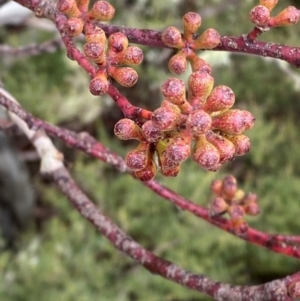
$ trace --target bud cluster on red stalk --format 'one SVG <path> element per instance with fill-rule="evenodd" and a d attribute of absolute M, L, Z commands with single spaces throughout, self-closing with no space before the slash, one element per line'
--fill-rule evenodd
<path fill-rule="evenodd" d="M 220 179 L 212 181 L 211 186 L 211 190 L 216 196 L 210 201 L 209 212 L 210 216 L 213 217 L 223 215 L 227 213 L 230 219 L 232 230 L 236 233 L 243 233 L 248 230 L 248 226 L 244 219 L 244 215 L 256 216 L 259 212 L 259 207 L 257 203 L 257 195 L 252 193 L 245 194 L 243 191 L 238 188 L 237 182 L 235 178 L 231 175 L 230 175 L 221 180 Z"/>
<path fill-rule="evenodd" d="M 169 78 L 161 85 L 161 91 L 164 98 L 160 106 L 152 112 L 151 119 L 146 121 L 141 120 L 137 123 L 125 118 L 119 121 L 115 126 L 115 134 L 121 139 L 137 139 L 141 143 L 126 156 L 126 161 L 137 177 L 144 181 L 152 179 L 158 170 L 165 176 L 176 176 L 180 170 L 181 163 L 190 157 L 201 167 L 206 170 L 216 171 L 225 163 L 248 152 L 250 148 L 250 139 L 242 133 L 252 128 L 255 119 L 252 114 L 245 110 L 231 109 L 235 101 L 235 94 L 229 87 L 222 85 L 214 87 L 214 79 L 210 65 L 194 53 L 198 49 L 208 49 L 217 46 L 220 41 L 220 35 L 210 28 L 197 38 L 193 38 L 201 23 L 201 17 L 196 13 L 186 13 L 183 18 L 184 32 L 183 36 L 176 27 L 170 27 L 165 30 L 162 36 L 163 41 L 169 46 L 180 50 L 169 60 L 169 67 L 178 74 L 184 72 L 188 60 L 191 64 L 193 73 L 188 77 L 187 88 L 183 80 L 175 78 Z M 120 33 L 109 36 L 108 43 L 107 60 L 111 63 L 109 68 L 110 76 L 121 82 L 117 72 L 121 72 L 127 67 L 115 68 L 115 62 L 132 62 L 139 63 L 141 59 L 141 51 L 135 47 L 128 46 L 128 39 Z M 99 76 L 104 76 L 99 70 Z M 130 77 L 130 71 L 125 72 Z M 133 82 L 135 77 L 132 74 Z M 126 81 L 130 83 L 128 77 Z"/>
<path fill-rule="evenodd" d="M 165 44 L 170 47 L 178 49 L 178 51 L 170 60 L 168 65 L 169 69 L 172 73 L 179 74 L 184 73 L 187 67 L 187 61 L 189 61 L 192 67 L 192 71 L 202 71 L 206 70 L 210 73 L 211 70 L 207 63 L 196 55 L 195 51 L 199 50 L 210 49 L 214 48 L 220 44 L 221 39 L 219 34 L 216 30 L 211 28 L 206 30 L 199 36 L 195 40 L 194 35 L 201 25 L 201 16 L 194 12 L 187 12 L 183 17 L 183 26 L 184 30 L 183 34 L 175 27 L 170 27 L 165 30 L 162 35 L 162 39 Z"/>
<path fill-rule="evenodd" d="M 298 23 L 300 19 L 300 10 L 299 10 L 293 6 L 289 6 L 283 10 L 278 14 L 272 18 L 270 15 L 271 10 L 277 5 L 278 0 L 260 0 L 260 4 L 254 7 L 249 13 L 250 19 L 255 25 L 259 27 L 268 29 L 274 27 L 293 25 Z"/>
<path fill-rule="evenodd" d="M 121 85 L 125 87 L 131 87 L 136 84 L 138 77 L 137 72 L 132 68 L 124 65 L 137 65 L 141 63 L 143 59 L 143 54 L 141 48 L 134 46 L 129 46 L 127 37 L 123 34 L 119 32 L 113 34 L 107 39 L 104 31 L 91 21 L 108 21 L 112 19 L 115 13 L 115 9 L 107 1 L 96 1 L 90 10 L 88 11 L 89 0 L 59 0 L 57 4 L 57 8 L 68 17 L 64 27 L 64 31 L 66 35 L 73 37 L 82 33 L 82 31 L 85 35 L 86 41 L 84 45 L 84 53 L 87 58 L 92 61 L 98 66 L 98 70 L 90 83 L 90 92 L 94 95 L 101 95 L 106 93 L 109 86 L 110 78 L 114 79 Z"/>

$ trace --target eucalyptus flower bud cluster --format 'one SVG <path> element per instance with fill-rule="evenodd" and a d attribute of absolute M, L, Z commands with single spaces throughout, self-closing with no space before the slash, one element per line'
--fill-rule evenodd
<path fill-rule="evenodd" d="M 203 60 L 196 55 L 195 51 L 200 50 L 210 49 L 214 48 L 220 44 L 221 40 L 220 34 L 214 29 L 210 28 L 204 31 L 201 35 L 194 39 L 194 37 L 201 24 L 201 16 L 194 12 L 188 12 L 183 17 L 183 25 L 184 31 L 182 36 L 180 30 L 175 27 L 169 27 L 163 32 L 162 37 L 163 42 L 168 46 L 179 50 L 177 52 L 170 60 L 168 65 L 170 72 L 177 74 L 181 74 L 186 71 L 188 61 L 190 62 L 193 71 L 204 71 L 211 72 L 211 67 Z"/>
<path fill-rule="evenodd" d="M 269 29 L 269 28 L 283 26 L 294 25 L 298 23 L 300 19 L 300 10 L 293 6 L 289 6 L 287 7 L 274 17 L 271 17 L 270 14 L 272 10 L 277 4 L 278 0 L 260 0 L 260 4 L 256 6 L 251 10 L 249 15 L 251 20 L 256 26 Z"/>
<path fill-rule="evenodd" d="M 96 1 L 90 10 L 88 10 L 89 0 L 59 0 L 57 4 L 57 8 L 68 17 L 64 27 L 64 31 L 66 35 L 73 37 L 78 35 L 84 33 L 86 40 L 84 47 L 84 53 L 87 58 L 95 63 L 98 67 L 96 74 L 92 79 L 89 86 L 90 92 L 94 95 L 101 95 L 106 93 L 108 89 L 111 77 L 124 87 L 131 87 L 136 84 L 138 77 L 137 72 L 131 67 L 125 65 L 137 65 L 141 63 L 143 59 L 143 54 L 141 48 L 134 46 L 129 46 L 127 37 L 123 33 L 119 32 L 113 34 L 107 39 L 105 32 L 92 21 L 109 21 L 114 17 L 115 9 L 107 1 Z"/>
<path fill-rule="evenodd" d="M 235 96 L 232 90 L 226 86 L 217 86 L 213 89 L 214 79 L 207 71 L 196 71 L 191 74 L 188 80 L 188 89 L 182 80 L 175 78 L 168 78 L 161 87 L 161 91 L 164 98 L 159 108 L 153 111 L 151 119 L 139 124 L 129 119 L 122 119 L 115 126 L 115 135 L 124 140 L 136 139 L 140 141 L 138 147 L 126 156 L 127 165 L 139 175 L 145 175 L 153 177 L 158 169 L 164 176 L 175 176 L 179 173 L 181 164 L 190 156 L 198 165 L 207 170 L 216 171 L 226 162 L 246 153 L 250 150 L 250 139 L 242 133 L 254 125 L 254 116 L 246 110 L 231 109 L 235 101 Z M 144 176 L 140 179 L 150 179 Z"/>
<path fill-rule="evenodd" d="M 218 179 L 213 181 L 211 185 L 211 190 L 215 195 L 210 202 L 209 209 L 209 213 L 212 218 L 220 215 L 228 214 L 229 216 L 232 229 L 235 233 L 242 233 L 247 232 L 248 226 L 244 218 L 245 215 L 256 216 L 260 210 L 257 201 L 258 200 L 257 195 L 253 193 L 249 193 L 245 194 L 244 190 L 239 189 L 236 180 L 232 175 L 228 175 L 222 180 Z"/>

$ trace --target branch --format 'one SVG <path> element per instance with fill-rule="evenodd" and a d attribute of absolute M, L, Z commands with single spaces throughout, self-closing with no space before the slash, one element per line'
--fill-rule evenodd
<path fill-rule="evenodd" d="M 183 210 L 186 210 L 214 225 L 244 240 L 269 249 L 269 250 L 296 258 L 300 258 L 300 248 L 295 246 L 300 240 L 300 236 L 274 235 L 262 232 L 249 227 L 246 233 L 242 234 L 234 233 L 231 228 L 230 224 L 228 220 L 220 217 L 216 218 L 210 218 L 207 209 L 188 200 L 180 196 L 174 192 L 155 181 L 149 181 L 144 184 L 160 196 L 169 201 Z M 132 172 L 126 165 L 125 161 L 119 156 L 108 149 L 87 133 L 76 134 L 76 133 L 63 128 L 51 125 L 33 116 L 24 110 L 12 100 L 10 95 L 4 90 L 0 88 L 0 104 L 26 122 L 29 128 L 36 129 L 42 128 L 49 134 L 54 136 L 60 139 L 70 146 L 80 150 L 115 167 L 121 172 L 125 172 L 129 173 L 133 176 Z"/>
<path fill-rule="evenodd" d="M 61 37 L 59 37 L 42 43 L 15 48 L 8 45 L 2 44 L 4 45 L 0 45 L 0 56 L 6 55 L 19 57 L 24 56 L 30 56 L 39 55 L 45 53 L 52 53 L 61 48 L 63 44 L 62 41 Z"/>

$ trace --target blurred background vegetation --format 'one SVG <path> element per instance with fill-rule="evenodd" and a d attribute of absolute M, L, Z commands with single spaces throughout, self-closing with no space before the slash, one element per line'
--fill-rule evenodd
<path fill-rule="evenodd" d="M 72 208 L 63 196 L 57 192 L 54 186 L 38 174 L 39 161 L 25 138 L 17 134 L 10 135 L 13 144 L 25 162 L 34 194 L 35 207 L 25 229 L 14 235 L 12 244 L 7 249 L 5 239 L 1 241 L 0 266 L 0 299 L 8 301 L 100 300 L 129 301 L 184 301 L 209 300 L 209 298 L 151 274 L 118 251 Z M 216 173 L 204 172 L 190 161 L 185 162 L 178 178 L 167 179 L 157 176 L 158 180 L 182 195 L 199 204 L 206 206 L 210 196 L 209 187 L 210 181 L 232 172 L 239 180 L 242 188 L 258 193 L 261 212 L 258 217 L 248 219 L 251 226 L 272 233 L 299 234 L 299 222 L 300 170 L 298 150 L 300 146 L 299 132 L 300 120 L 300 74 L 298 70 L 282 62 L 257 57 L 219 52 L 198 53 L 212 64 L 216 85 L 223 84 L 232 87 L 236 94 L 236 107 L 249 109 L 256 117 L 255 127 L 248 133 L 252 141 L 252 149 L 250 153 L 228 164 Z M 198 273 L 202 273 L 216 280 L 242 285 L 262 283 L 298 271 L 300 266 L 298 261 L 246 243 L 209 225 L 186 212 L 182 212 L 156 195 L 126 174 L 118 174 L 113 168 L 66 147 L 59 141 L 55 141 L 56 145 L 64 152 L 67 164 L 82 189 L 125 231 L 140 243 L 156 254 L 174 262 L 186 269 Z M 5 86 L 21 103 L 28 110 L 38 117 L 77 131 L 88 131 L 120 155 L 124 155 L 134 144 L 121 142 L 113 136 L 113 125 L 122 115 L 119 109 L 106 97 L 92 97 L 88 91 L 88 77 L 75 62 L 69 61 L 63 49 L 53 53 L 27 58 L 0 57 L 0 77 Z M 181 16 L 188 11 L 200 12 L 204 21 L 201 30 L 214 26 L 222 35 L 239 35 L 250 31 L 252 26 L 248 19 L 248 11 L 259 1 L 205 0 L 132 0 L 120 1 L 114 0 L 110 1 L 117 9 L 115 24 L 139 28 L 162 30 L 170 25 L 181 26 Z M 159 89 L 162 82 L 170 75 L 167 70 L 167 61 L 172 53 L 168 50 L 144 47 L 145 61 L 138 68 L 140 79 L 134 89 L 121 89 L 133 104 L 152 109 L 156 108 L 162 99 Z M 56 35 L 55 31 L 37 28 L 37 22 L 29 25 L 0 27 L 0 43 L 19 46 L 48 40 Z M 299 46 L 300 25 L 292 27 L 275 29 L 263 35 L 260 39 Z M 275 14 L 288 5 L 297 5 L 297 1 L 281 0 L 275 10 Z M 188 71 L 182 78 L 187 80 Z"/>

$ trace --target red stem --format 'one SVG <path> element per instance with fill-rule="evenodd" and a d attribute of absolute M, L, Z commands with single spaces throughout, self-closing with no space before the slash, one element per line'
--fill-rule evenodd
<path fill-rule="evenodd" d="M 300 258 L 300 248 L 290 244 L 300 240 L 300 236 L 292 236 L 274 235 L 262 232 L 249 227 L 246 233 L 242 234 L 238 234 L 233 232 L 227 219 L 219 217 L 217 218 L 210 218 L 207 209 L 188 200 L 180 196 L 171 190 L 154 181 L 143 183 L 154 191 L 154 192 L 182 209 L 190 212 L 212 224 L 242 239 L 266 248 L 275 252 L 287 255 L 296 258 Z M 0 104 L 2 105 L 25 121 L 29 127 L 34 129 L 43 128 L 47 133 L 60 139 L 70 146 L 80 150 L 115 167 L 121 172 L 127 172 L 133 174 L 121 157 L 108 149 L 95 139 L 86 133 L 80 134 L 52 125 L 33 116 L 18 105 L 10 100 L 0 92 Z"/>

